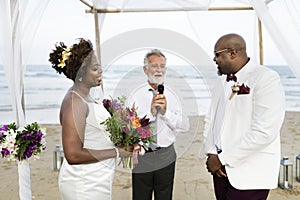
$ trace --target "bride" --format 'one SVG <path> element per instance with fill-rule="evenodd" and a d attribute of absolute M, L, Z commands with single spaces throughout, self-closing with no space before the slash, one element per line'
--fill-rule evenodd
<path fill-rule="evenodd" d="M 115 147 L 113 143 L 110 141 L 109 134 L 100 123 L 110 116 L 104 107 L 93 100 L 89 95 L 90 88 L 101 85 L 102 81 L 102 70 L 97 60 L 90 40 L 80 39 L 79 43 L 75 43 L 72 47 L 68 48 L 62 42 L 56 45 L 54 50 L 50 54 L 49 60 L 56 71 L 61 74 L 62 73 L 68 78 L 74 81 L 73 85 L 67 92 L 62 103 L 60 113 L 60 121 L 62 128 L 62 140 L 65 157 L 59 175 L 59 189 L 63 199 L 104 199 L 102 200 L 111 199 L 112 187 L 112 183 L 114 175 L 116 158 L 131 156 L 132 153 L 121 148 Z"/>

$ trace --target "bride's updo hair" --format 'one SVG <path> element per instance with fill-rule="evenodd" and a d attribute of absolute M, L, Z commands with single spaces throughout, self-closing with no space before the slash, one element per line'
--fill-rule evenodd
<path fill-rule="evenodd" d="M 91 54 L 90 54 L 93 50 L 93 46 L 90 40 L 86 40 L 82 38 L 80 38 L 78 43 L 73 44 L 71 47 L 67 47 L 63 42 L 61 42 L 55 45 L 55 49 L 51 52 L 49 56 L 50 56 L 49 61 L 51 62 L 52 66 L 59 74 L 63 73 L 66 77 L 74 81 L 75 81 L 77 73 L 81 66 L 86 63 L 86 60 L 87 56 L 91 57 Z"/>

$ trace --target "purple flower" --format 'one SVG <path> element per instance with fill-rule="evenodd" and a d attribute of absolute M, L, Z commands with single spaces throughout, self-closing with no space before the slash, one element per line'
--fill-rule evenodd
<path fill-rule="evenodd" d="M 30 139 L 27 133 L 26 133 L 22 135 L 21 134 L 21 139 L 24 140 L 30 140 Z"/>
<path fill-rule="evenodd" d="M 33 140 L 34 143 L 36 143 L 40 142 L 43 135 L 42 136 L 42 132 L 38 131 L 37 131 L 35 136 Z"/>
<path fill-rule="evenodd" d="M 108 99 L 104 99 L 102 102 L 107 111 L 110 112 L 111 108 L 111 101 Z"/>
<path fill-rule="evenodd" d="M 2 148 L 1 152 L 2 156 L 3 157 L 7 156 L 9 153 L 9 152 L 6 148 Z"/>
<path fill-rule="evenodd" d="M 26 151 L 25 151 L 23 156 L 24 156 L 25 159 L 26 157 L 29 158 L 32 156 L 32 153 L 30 148 L 27 148 Z"/>
<path fill-rule="evenodd" d="M 0 131 L 7 131 L 8 129 L 8 125 L 3 125 L 0 129 Z"/>
<path fill-rule="evenodd" d="M 0 141 L 4 136 L 4 132 L 0 132 Z"/>
<path fill-rule="evenodd" d="M 121 110 L 122 108 L 121 104 L 116 100 L 114 100 L 115 110 Z"/>
<path fill-rule="evenodd" d="M 29 146 L 28 148 L 31 152 L 32 151 L 37 149 L 37 145 L 35 144 L 33 146 Z"/>
<path fill-rule="evenodd" d="M 104 99 L 102 102 L 107 111 L 109 112 L 112 117 L 113 113 L 119 110 L 122 110 L 122 106 L 118 100 L 114 100 Z"/>

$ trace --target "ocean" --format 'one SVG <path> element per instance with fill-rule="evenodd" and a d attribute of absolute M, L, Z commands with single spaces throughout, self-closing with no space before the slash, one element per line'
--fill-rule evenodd
<path fill-rule="evenodd" d="M 60 75 L 49 65 L 30 65 L 26 67 L 24 75 L 24 84 L 26 116 L 26 121 L 37 121 L 41 123 L 58 123 L 58 117 L 61 102 L 66 92 L 72 86 L 72 81 L 64 77 L 63 73 Z M 201 115 L 205 114 L 209 106 L 210 100 L 209 83 L 208 79 L 214 77 L 216 73 L 216 69 L 211 67 L 199 71 L 192 66 L 168 66 L 166 84 L 171 85 L 173 89 L 175 88 L 176 92 L 183 103 L 184 110 L 190 115 Z M 131 90 L 127 88 L 133 88 L 142 83 L 145 83 L 146 79 L 140 66 L 111 66 L 104 69 L 103 80 L 104 96 L 107 97 L 111 96 L 116 97 L 122 95 L 129 95 Z M 288 66 L 266 66 L 278 72 L 280 76 L 286 95 L 286 111 L 300 111 L 300 80 L 298 80 Z M 12 109 L 10 95 L 6 78 L 4 73 L 3 66 L 0 66 L 0 124 L 7 123 L 13 121 Z"/>

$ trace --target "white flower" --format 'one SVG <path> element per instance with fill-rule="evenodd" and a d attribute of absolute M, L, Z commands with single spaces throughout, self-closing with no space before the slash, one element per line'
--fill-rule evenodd
<path fill-rule="evenodd" d="M 60 64 L 58 66 L 62 68 L 64 68 L 66 64 L 66 63 L 64 62 L 68 60 L 70 55 L 72 55 L 71 50 L 71 48 L 65 48 L 63 52 L 62 53 L 62 59 L 60 60 Z"/>
<path fill-rule="evenodd" d="M 234 84 L 231 88 L 232 88 L 232 92 L 238 92 L 240 89 L 241 84 L 238 82 Z"/>

